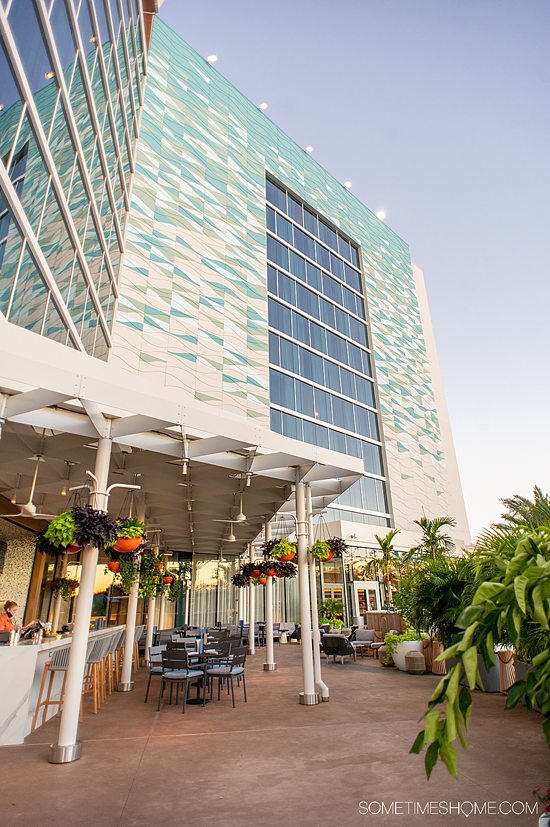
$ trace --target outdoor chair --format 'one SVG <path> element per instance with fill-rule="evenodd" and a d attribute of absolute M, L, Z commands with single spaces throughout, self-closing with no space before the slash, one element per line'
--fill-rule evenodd
<path fill-rule="evenodd" d="M 144 703 L 147 703 L 151 681 L 154 676 L 161 676 L 163 671 L 162 666 L 162 654 L 167 648 L 165 644 L 161 644 L 163 645 L 151 646 L 149 650 L 148 662 L 149 670 L 149 674 Z"/>
<path fill-rule="evenodd" d="M 170 700 L 172 697 L 172 688 L 176 684 L 176 705 L 178 702 L 180 686 L 184 685 L 182 713 L 185 713 L 185 709 L 188 697 L 188 692 L 189 684 L 196 683 L 201 680 L 204 681 L 205 677 L 203 670 L 193 668 L 189 664 L 187 653 L 184 649 L 167 649 L 161 654 L 162 660 L 162 664 L 161 683 L 158 700 L 157 711 L 160 711 L 166 685 L 170 685 Z M 203 685 L 203 706 L 206 702 L 206 687 Z"/>
<path fill-rule="evenodd" d="M 345 657 L 352 657 L 355 662 L 356 656 L 354 648 L 344 635 L 336 634 L 325 634 L 322 639 L 322 649 L 328 660 L 332 656 L 335 663 L 338 656 L 341 660 L 342 664 Z"/>
<path fill-rule="evenodd" d="M 105 669 L 105 659 L 108 653 L 111 642 L 111 635 L 106 635 L 99 638 L 95 638 L 90 652 L 86 660 L 86 672 L 84 678 L 84 685 L 83 694 L 92 694 L 93 698 L 93 711 L 96 715 L 100 706 L 106 698 Z"/>
<path fill-rule="evenodd" d="M 213 693 L 213 680 L 218 679 L 218 700 L 220 700 L 221 691 L 221 687 L 224 681 L 228 681 L 228 691 L 230 687 L 233 708 L 235 708 L 234 679 L 237 679 L 238 685 L 242 679 L 245 704 L 247 700 L 246 686 L 244 669 L 246 658 L 246 651 L 230 654 L 225 663 L 211 668 L 206 668 L 206 676 L 210 683 L 210 699 L 212 699 Z"/>
<path fill-rule="evenodd" d="M 350 641 L 356 653 L 359 653 L 363 657 L 364 652 L 374 655 L 374 650 L 371 649 L 371 645 L 374 641 L 375 635 L 375 629 L 359 628 L 355 630 L 355 640 Z"/>
<path fill-rule="evenodd" d="M 381 640 L 374 640 L 370 645 L 370 647 L 373 652 L 375 657 L 378 658 L 379 656 L 379 650 L 384 644 L 385 633 L 384 633 Z M 394 629 L 390 629 L 387 634 L 394 634 L 396 635 L 400 633 Z"/>

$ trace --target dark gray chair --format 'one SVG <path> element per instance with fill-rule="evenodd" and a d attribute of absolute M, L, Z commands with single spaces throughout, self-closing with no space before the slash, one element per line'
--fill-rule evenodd
<path fill-rule="evenodd" d="M 172 695 L 172 689 L 175 684 L 176 688 L 176 705 L 178 702 L 180 686 L 184 685 L 182 713 L 185 713 L 185 708 L 188 697 L 189 684 L 196 683 L 205 679 L 204 672 L 189 665 L 187 653 L 184 649 L 168 649 L 162 653 L 162 665 L 161 684 L 158 702 L 157 711 L 160 711 L 160 707 L 162 702 L 166 685 L 170 685 Z M 206 687 L 203 685 L 203 706 L 206 702 Z"/>
<path fill-rule="evenodd" d="M 322 649 L 328 660 L 331 655 L 336 663 L 337 656 L 341 659 L 341 663 L 343 663 L 345 657 L 352 657 L 355 662 L 356 658 L 356 654 L 353 646 L 344 635 L 332 634 L 324 634 L 322 640 Z"/>
<path fill-rule="evenodd" d="M 213 680 L 218 679 L 218 700 L 220 700 L 222 683 L 227 680 L 231 695 L 233 708 L 235 708 L 234 679 L 237 679 L 237 685 L 242 681 L 245 704 L 247 700 L 245 673 L 246 651 L 241 650 L 236 653 L 231 653 L 228 657 L 225 662 L 206 670 L 206 674 L 207 678 L 210 682 L 210 699 L 212 699 L 213 693 Z"/>

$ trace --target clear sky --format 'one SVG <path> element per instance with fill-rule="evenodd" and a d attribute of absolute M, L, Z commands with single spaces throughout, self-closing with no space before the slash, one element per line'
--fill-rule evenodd
<path fill-rule="evenodd" d="M 472 534 L 498 517 L 501 509 L 497 499 L 517 493 L 529 495 L 535 482 L 550 491 L 550 377 L 548 367 L 550 300 L 550 0 L 338 0 L 229 0 L 166 0 L 160 16 L 202 55 L 218 54 L 216 68 L 253 101 L 269 103 L 268 116 L 302 146 L 313 145 L 316 159 L 339 180 L 352 180 L 354 194 L 373 210 L 386 209 L 388 224 L 409 242 L 413 260 L 424 270 Z"/>

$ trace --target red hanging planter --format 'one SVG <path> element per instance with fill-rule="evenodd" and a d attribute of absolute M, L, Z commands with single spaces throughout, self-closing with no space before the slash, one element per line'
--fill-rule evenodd
<path fill-rule="evenodd" d="M 120 561 L 110 561 L 107 563 L 107 567 L 109 571 L 116 574 L 120 571 Z"/>
<path fill-rule="evenodd" d="M 295 552 L 290 552 L 292 553 L 289 553 L 279 557 L 278 560 L 281 562 L 287 562 L 293 560 L 295 556 Z"/>
<path fill-rule="evenodd" d="M 130 553 L 134 551 L 138 548 L 142 541 L 142 537 L 136 537 L 132 538 L 119 538 L 113 547 L 117 551 L 120 553 Z"/>
<path fill-rule="evenodd" d="M 277 571 L 274 569 L 269 569 L 266 571 L 266 575 L 269 576 L 277 576 Z"/>
<path fill-rule="evenodd" d="M 78 553 L 81 549 L 80 545 L 76 544 L 72 544 L 65 548 L 65 553 L 70 554 Z"/>
<path fill-rule="evenodd" d="M 163 577 L 164 584 L 168 585 L 172 583 L 173 582 L 173 578 L 171 575 L 167 575 Z"/>
<path fill-rule="evenodd" d="M 267 577 L 264 575 L 260 575 L 257 579 L 259 584 L 263 585 L 267 583 Z"/>
<path fill-rule="evenodd" d="M 254 569 L 250 572 L 250 576 L 255 578 L 259 578 L 261 576 L 261 572 L 260 569 Z"/>

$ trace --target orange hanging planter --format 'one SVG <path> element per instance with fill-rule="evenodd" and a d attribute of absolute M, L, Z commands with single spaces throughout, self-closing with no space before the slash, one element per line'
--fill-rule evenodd
<path fill-rule="evenodd" d="M 266 571 L 266 575 L 269 576 L 277 576 L 277 571 L 274 569 L 269 569 Z"/>
<path fill-rule="evenodd" d="M 295 552 L 291 552 L 289 553 L 281 556 L 277 559 L 281 562 L 287 562 L 293 560 L 295 556 Z"/>
<path fill-rule="evenodd" d="M 81 549 L 80 545 L 74 544 L 72 544 L 65 548 L 65 553 L 69 554 L 73 554 L 79 552 Z"/>
<path fill-rule="evenodd" d="M 173 581 L 173 577 L 170 575 L 166 575 L 168 576 L 164 576 L 163 580 L 164 584 L 168 585 L 172 583 Z"/>
<path fill-rule="evenodd" d="M 258 584 L 259 584 L 263 585 L 267 583 L 267 577 L 264 575 L 262 575 L 258 577 Z"/>
<path fill-rule="evenodd" d="M 328 561 L 333 559 L 334 555 L 334 551 L 331 549 L 328 554 L 328 555 L 325 559 L 325 561 Z"/>
<path fill-rule="evenodd" d="M 113 573 L 118 573 L 120 570 L 120 561 L 108 561 L 107 566 L 108 570 Z"/>
<path fill-rule="evenodd" d="M 259 578 L 261 575 L 261 571 L 258 569 L 254 569 L 250 572 L 250 576 L 255 578 Z"/>
<path fill-rule="evenodd" d="M 117 551 L 120 553 L 130 553 L 134 551 L 138 548 L 142 541 L 142 537 L 136 537 L 132 538 L 119 538 L 113 547 Z"/>

